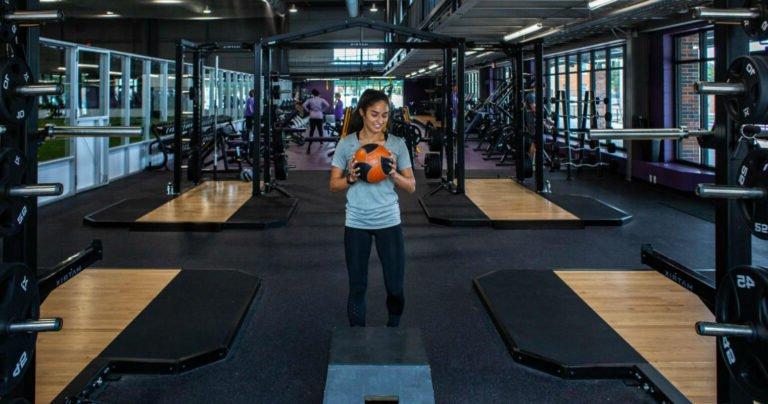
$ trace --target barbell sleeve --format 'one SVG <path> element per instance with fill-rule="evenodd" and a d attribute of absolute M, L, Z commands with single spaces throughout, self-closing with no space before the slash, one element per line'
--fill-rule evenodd
<path fill-rule="evenodd" d="M 9 334 L 26 332 L 33 333 L 59 331 L 62 329 L 63 321 L 61 318 L 50 318 L 48 319 L 30 320 L 16 323 L 12 323 L 8 326 L 7 330 Z"/>
<path fill-rule="evenodd" d="M 751 338 L 756 336 L 756 331 L 750 325 L 729 324 L 725 323 L 705 322 L 697 322 L 695 327 L 697 334 L 704 336 L 728 337 Z"/>
<path fill-rule="evenodd" d="M 722 8 L 696 7 L 692 9 L 691 15 L 696 19 L 703 19 L 717 21 L 739 21 L 758 18 L 760 13 L 756 10 L 744 8 L 726 9 Z"/>
<path fill-rule="evenodd" d="M 22 24 L 35 24 L 49 22 L 59 22 L 64 20 L 64 13 L 60 10 L 38 10 L 34 11 L 17 11 L 5 14 L 3 20 L 15 22 Z"/>
<path fill-rule="evenodd" d="M 84 126 L 58 126 L 48 125 L 45 130 L 47 130 L 47 135 L 53 137 L 126 137 L 141 136 L 143 132 L 143 128 L 134 126 L 130 127 L 122 127 L 118 126 L 110 127 L 102 127 L 96 126 L 92 127 Z"/>
<path fill-rule="evenodd" d="M 762 188 L 744 188 L 737 186 L 730 186 L 710 184 L 698 184 L 695 190 L 695 194 L 700 197 L 710 199 L 714 198 L 723 199 L 761 199 L 766 198 L 766 190 Z"/>
<path fill-rule="evenodd" d="M 694 83 L 694 91 L 700 94 L 711 95 L 720 95 L 731 96 L 743 94 L 745 91 L 745 86 L 741 83 L 732 83 L 710 82 L 702 82 L 704 81 Z"/>
<path fill-rule="evenodd" d="M 59 183 L 51 183 L 49 184 L 23 185 L 11 187 L 8 191 L 8 196 L 13 197 L 33 197 L 56 196 L 63 194 L 63 185 Z"/>
<path fill-rule="evenodd" d="M 29 97 L 41 96 L 54 95 L 62 95 L 64 92 L 64 87 L 59 84 L 33 84 L 31 85 L 26 85 L 20 86 L 15 88 L 14 91 L 17 95 Z"/>

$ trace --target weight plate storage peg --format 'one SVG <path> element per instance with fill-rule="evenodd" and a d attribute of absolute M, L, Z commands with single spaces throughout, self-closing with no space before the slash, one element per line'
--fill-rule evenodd
<path fill-rule="evenodd" d="M 34 97 L 20 95 L 16 93 L 16 89 L 22 86 L 28 85 L 33 83 L 33 77 L 28 65 L 23 60 L 16 58 L 0 59 L 0 116 L 7 121 L 16 122 L 20 122 L 24 121 L 31 111 L 34 105 Z"/>
<path fill-rule="evenodd" d="M 756 18 L 747 19 L 742 21 L 742 27 L 746 34 L 752 39 L 758 41 L 762 41 L 768 39 L 768 5 L 765 0 L 746 0 L 743 7 L 750 9 L 755 10 L 759 13 Z"/>
<path fill-rule="evenodd" d="M 734 60 L 729 67 L 727 75 L 727 83 L 740 84 L 744 87 L 740 94 L 727 97 L 726 105 L 729 115 L 739 123 L 762 123 L 768 116 L 768 60 L 763 56 L 742 56 Z"/>
<path fill-rule="evenodd" d="M 739 266 L 730 270 L 726 275 L 716 297 L 716 315 L 720 323 L 748 326 L 752 331 L 750 336 L 718 336 L 718 347 L 724 361 L 735 381 L 756 400 L 762 402 L 768 402 L 768 272 L 765 268 L 752 266 Z"/>
<path fill-rule="evenodd" d="M 737 184 L 741 187 L 746 188 L 762 188 L 768 190 L 768 149 L 762 149 L 756 148 L 749 152 L 742 162 L 738 172 Z M 745 217 L 749 224 L 752 233 L 757 237 L 763 239 L 768 240 L 768 200 L 764 199 L 742 199 L 740 201 Z"/>
<path fill-rule="evenodd" d="M 10 324 L 38 319 L 40 307 L 39 292 L 35 274 L 23 263 L 2 263 L 0 267 L 0 398 L 6 395 L 21 382 L 33 359 L 37 334 L 33 332 L 10 332 Z"/>

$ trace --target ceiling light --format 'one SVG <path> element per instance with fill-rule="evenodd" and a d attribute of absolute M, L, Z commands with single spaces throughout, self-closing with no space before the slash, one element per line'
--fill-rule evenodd
<path fill-rule="evenodd" d="M 588 9 L 590 10 L 594 10 L 604 6 L 608 5 L 617 1 L 618 0 L 594 0 L 588 2 Z"/>
<path fill-rule="evenodd" d="M 184 2 L 181 0 L 153 0 L 153 3 L 158 4 L 180 4 Z"/>
<path fill-rule="evenodd" d="M 106 11 L 104 15 L 104 17 L 119 17 L 119 15 L 114 13 L 115 12 L 110 11 Z"/>
<path fill-rule="evenodd" d="M 211 14 L 212 12 L 212 11 L 208 5 L 206 5 L 202 12 L 204 14 Z"/>
<path fill-rule="evenodd" d="M 522 29 L 504 36 L 504 41 L 510 41 L 517 38 L 524 36 L 537 31 L 543 28 L 543 23 L 539 22 L 535 24 Z"/>
<path fill-rule="evenodd" d="M 427 69 L 425 68 L 421 68 L 423 69 L 419 69 L 418 72 L 418 73 L 422 73 L 426 72 Z"/>
<path fill-rule="evenodd" d="M 471 56 L 472 55 L 478 52 L 474 51 L 467 51 L 469 52 L 465 52 L 465 57 Z"/>
<path fill-rule="evenodd" d="M 291 13 L 297 13 L 298 11 L 298 10 L 295 5 L 296 4 L 291 4 L 291 6 L 288 11 Z"/>
<path fill-rule="evenodd" d="M 61 0 L 40 0 L 40 3 L 53 3 L 63 1 Z"/>
<path fill-rule="evenodd" d="M 434 63 L 429 65 L 429 69 L 436 69 L 438 66 L 438 64 Z"/>
<path fill-rule="evenodd" d="M 563 30 L 563 26 L 559 26 L 551 29 L 542 33 L 526 38 L 520 42 L 524 43 L 545 37 L 562 31 Z"/>
<path fill-rule="evenodd" d="M 373 3 L 370 9 L 371 12 L 377 12 L 378 10 L 376 6 L 376 3 Z"/>

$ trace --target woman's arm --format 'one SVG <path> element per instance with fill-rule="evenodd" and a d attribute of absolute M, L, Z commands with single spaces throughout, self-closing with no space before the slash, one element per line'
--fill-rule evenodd
<path fill-rule="evenodd" d="M 416 185 L 415 178 L 413 173 L 413 169 L 409 167 L 398 172 L 396 169 L 391 171 L 390 175 L 394 182 L 397 187 L 409 193 L 414 193 L 416 189 Z"/>
<path fill-rule="evenodd" d="M 348 174 L 345 174 L 345 171 L 335 166 L 333 166 L 331 170 L 330 187 L 330 192 L 337 192 L 346 190 L 358 180 L 359 176 L 359 168 L 356 167 L 356 161 L 353 159 L 349 161 L 347 170 Z"/>

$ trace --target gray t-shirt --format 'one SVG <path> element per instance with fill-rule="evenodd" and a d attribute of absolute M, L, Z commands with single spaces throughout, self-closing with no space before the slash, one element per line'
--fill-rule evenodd
<path fill-rule="evenodd" d="M 361 180 L 350 186 L 347 192 L 346 217 L 346 226 L 361 229 L 380 229 L 395 226 L 401 223 L 399 204 L 394 182 L 390 177 L 383 181 L 373 184 L 367 183 Z M 333 166 L 346 171 L 349 162 L 361 146 L 356 133 L 352 133 L 338 142 L 332 162 Z M 384 146 L 396 156 L 398 170 L 403 170 L 412 167 L 406 144 L 402 138 L 395 136 L 389 135 Z"/>

